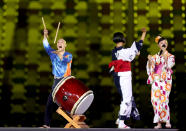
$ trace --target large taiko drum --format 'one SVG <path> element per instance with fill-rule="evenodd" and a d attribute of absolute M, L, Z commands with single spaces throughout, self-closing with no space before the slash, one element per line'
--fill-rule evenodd
<path fill-rule="evenodd" d="M 74 78 L 76 77 L 73 76 L 69 76 L 64 78 L 57 84 L 52 93 L 53 100 L 58 106 L 62 107 L 63 110 L 72 115 L 81 115 L 88 109 L 92 102 L 94 98 L 93 91 L 89 90 L 82 82 Z"/>

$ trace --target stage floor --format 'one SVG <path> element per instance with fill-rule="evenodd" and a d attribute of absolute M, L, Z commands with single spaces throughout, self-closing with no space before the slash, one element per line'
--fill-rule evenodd
<path fill-rule="evenodd" d="M 80 129 L 72 129 L 56 128 L 40 128 L 24 127 L 20 128 L 16 127 L 10 127 L 6 128 L 2 127 L 1 126 L 0 131 L 70 131 L 68 130 L 73 131 L 117 131 L 121 130 L 120 131 L 124 129 L 110 128 L 96 128 Z M 127 129 L 127 131 L 154 131 L 155 129 L 146 128 L 142 129 L 144 128 L 134 128 L 130 129 Z M 159 131 L 178 131 L 178 129 L 157 129 Z"/>

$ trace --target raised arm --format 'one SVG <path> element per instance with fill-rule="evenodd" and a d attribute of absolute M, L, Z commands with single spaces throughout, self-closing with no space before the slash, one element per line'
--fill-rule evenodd
<path fill-rule="evenodd" d="M 142 31 L 142 35 L 140 40 L 144 41 L 146 34 L 146 28 L 142 28 L 141 31 Z"/>
<path fill-rule="evenodd" d="M 48 30 L 46 29 L 45 28 L 43 32 L 44 34 L 44 40 L 47 39 L 48 35 Z"/>
<path fill-rule="evenodd" d="M 145 37 L 146 33 L 146 29 L 144 28 L 142 28 L 142 33 L 143 31 L 141 38 L 138 42 L 133 42 L 132 46 L 130 47 L 128 53 L 130 61 L 132 61 L 135 57 L 135 56 L 140 54 L 140 51 L 143 45 L 143 41 Z"/>
<path fill-rule="evenodd" d="M 53 52 L 51 51 L 53 51 L 55 50 L 51 48 L 47 39 L 48 35 L 48 29 L 47 31 L 45 28 L 44 33 L 43 45 L 46 51 L 49 55 Z"/>
<path fill-rule="evenodd" d="M 143 43 L 144 40 L 146 35 L 146 30 L 147 29 L 143 28 L 141 29 L 142 33 L 141 39 L 137 42 L 134 43 L 136 43 L 136 47 L 139 53 L 140 49 L 141 50 Z"/>

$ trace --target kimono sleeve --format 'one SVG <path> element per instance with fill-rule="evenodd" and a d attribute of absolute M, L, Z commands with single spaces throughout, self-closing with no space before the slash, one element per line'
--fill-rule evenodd
<path fill-rule="evenodd" d="M 138 52 L 138 50 L 137 50 L 135 42 L 133 42 L 132 46 L 129 48 L 123 49 L 119 51 L 118 50 L 119 55 L 118 59 L 122 59 L 122 60 L 131 62 L 135 57 Z"/>
<path fill-rule="evenodd" d="M 153 80 L 153 77 L 155 65 L 155 56 L 153 56 L 151 60 L 151 65 L 149 60 L 148 59 L 146 66 L 147 73 L 148 77 L 147 84 L 152 84 Z"/>
<path fill-rule="evenodd" d="M 167 66 L 170 70 L 175 64 L 175 56 L 174 55 L 170 55 L 168 58 L 167 62 Z"/>
<path fill-rule="evenodd" d="M 130 48 L 130 52 L 128 53 L 130 53 L 130 57 L 129 57 L 131 60 L 132 61 L 135 57 L 138 52 L 138 50 L 136 46 L 136 43 L 135 40 Z"/>

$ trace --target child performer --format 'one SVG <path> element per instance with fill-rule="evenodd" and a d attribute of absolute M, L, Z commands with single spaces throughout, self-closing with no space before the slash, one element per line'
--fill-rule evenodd
<path fill-rule="evenodd" d="M 44 33 L 43 45 L 46 51 L 50 58 L 52 65 L 52 73 L 54 76 L 54 81 L 51 92 L 50 93 L 48 97 L 45 113 L 44 119 L 44 123 L 43 127 L 46 128 L 50 128 L 50 125 L 52 113 L 53 108 L 56 108 L 56 110 L 58 106 L 53 101 L 52 96 L 52 92 L 55 87 L 59 81 L 63 78 L 68 76 L 71 75 L 71 68 L 72 58 L 72 54 L 69 54 L 71 53 L 65 51 L 66 46 L 66 41 L 63 39 L 62 38 L 58 40 L 57 45 L 57 50 L 55 50 L 51 48 L 47 39 L 48 33 L 48 29 L 47 31 L 45 28 Z"/>
<path fill-rule="evenodd" d="M 153 122 L 158 124 L 153 128 L 162 128 L 161 123 L 161 122 L 165 122 L 166 124 L 166 128 L 171 128 L 170 119 L 170 112 L 168 104 L 169 102 L 169 95 L 171 90 L 172 82 L 172 74 L 173 72 L 171 68 L 174 66 L 175 62 L 174 55 L 171 54 L 166 50 L 168 46 L 168 43 L 166 39 L 162 37 L 158 36 L 157 36 L 155 40 L 156 44 L 157 42 L 160 49 L 160 52 L 152 56 L 150 55 L 148 56 L 147 67 L 146 66 L 148 77 L 147 84 L 151 84 L 152 85 L 151 90 L 151 102 L 153 106 L 154 112 L 154 118 Z"/>
<path fill-rule="evenodd" d="M 114 34 L 113 38 L 113 42 L 116 43 L 116 47 L 112 50 L 112 61 L 109 65 L 109 68 L 111 68 L 111 71 L 114 70 L 113 74 L 114 78 L 114 82 L 116 87 L 117 87 L 118 91 L 121 96 L 121 102 L 120 106 L 119 117 L 118 128 L 131 128 L 128 126 L 124 124 L 125 120 L 129 119 L 131 115 L 135 119 L 139 119 L 139 114 L 135 104 L 134 99 L 132 93 L 132 79 L 131 66 L 131 62 L 135 57 L 135 56 L 139 54 L 140 49 L 142 48 L 142 44 L 144 40 L 146 33 L 146 29 L 144 28 L 143 27 L 142 32 L 141 40 L 137 42 L 133 42 L 132 46 L 129 48 L 123 48 L 123 45 L 125 45 L 125 39 L 122 33 L 119 32 L 115 33 Z"/>

